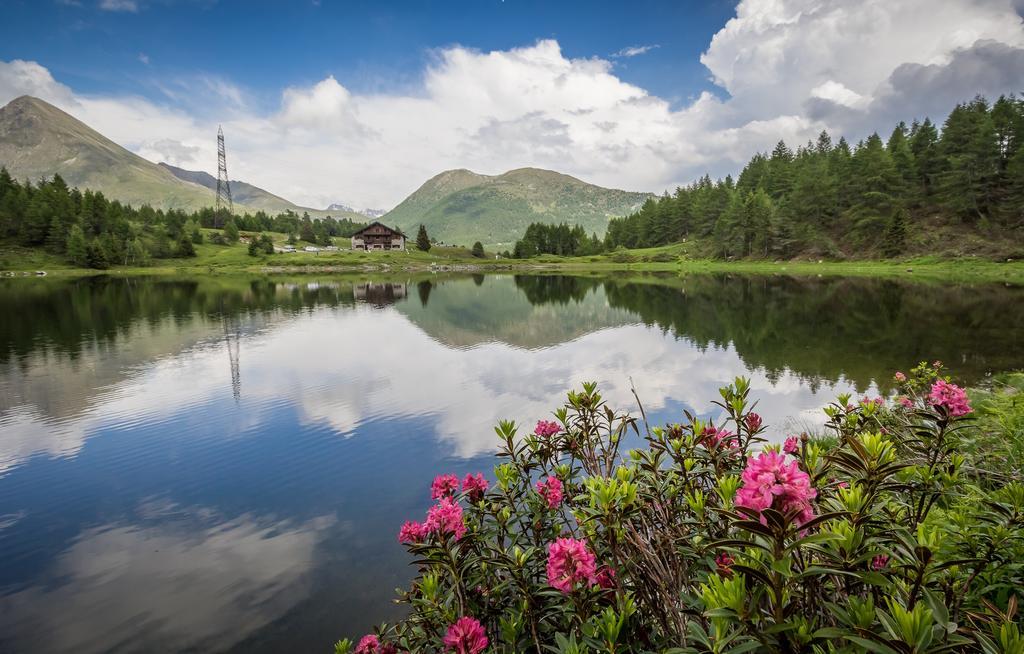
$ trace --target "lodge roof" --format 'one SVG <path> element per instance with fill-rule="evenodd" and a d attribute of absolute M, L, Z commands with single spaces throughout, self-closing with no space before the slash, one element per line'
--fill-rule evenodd
<path fill-rule="evenodd" d="M 407 238 L 405 234 L 399 229 L 390 227 L 380 222 L 375 220 L 367 225 L 363 228 L 353 233 L 353 236 L 357 236 L 363 233 L 371 228 L 375 226 L 379 226 L 395 234 L 401 235 L 403 238 Z"/>

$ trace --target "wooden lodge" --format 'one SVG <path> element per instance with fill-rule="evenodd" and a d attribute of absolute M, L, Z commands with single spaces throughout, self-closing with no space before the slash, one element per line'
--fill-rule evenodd
<path fill-rule="evenodd" d="M 375 250 L 406 250 L 406 237 L 401 231 L 389 227 L 377 221 L 374 221 L 353 235 L 351 241 L 353 250 L 364 250 L 368 251 Z"/>

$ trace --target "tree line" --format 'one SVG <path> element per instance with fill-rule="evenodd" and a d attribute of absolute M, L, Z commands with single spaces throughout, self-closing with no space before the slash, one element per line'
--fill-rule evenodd
<path fill-rule="evenodd" d="M 300 240 L 327 245 L 335 237 L 348 237 L 366 225 L 346 219 L 325 218 L 315 219 L 289 211 L 273 215 L 260 211 L 250 214 L 235 214 L 207 207 L 194 212 L 155 209 L 147 205 L 136 208 L 107 198 L 100 192 L 69 187 L 60 175 L 34 183 L 15 180 L 4 167 L 0 167 L 0 238 L 14 240 L 27 247 L 40 247 L 77 265 L 103 269 L 111 265 L 146 265 L 154 259 L 195 256 L 195 245 L 205 242 L 201 228 L 222 230 L 209 237 L 212 243 L 225 244 L 238 242 L 241 231 L 254 232 L 272 231 L 288 234 L 290 243 Z"/>
<path fill-rule="evenodd" d="M 646 202 L 637 213 L 610 221 L 604 241 L 604 249 L 654 247 L 696 238 L 710 240 L 718 257 L 790 257 L 805 253 L 828 256 L 839 254 L 844 246 L 891 257 L 905 250 L 912 230 L 925 229 L 939 219 L 999 238 L 1021 239 L 1024 223 L 1024 100 L 1003 96 L 991 105 L 982 97 L 955 106 L 940 129 L 929 120 L 898 123 L 885 141 L 876 133 L 852 146 L 842 137 L 835 144 L 827 131 L 794 151 L 781 140 L 771 152 L 755 154 L 735 180 L 730 176 L 714 181 L 707 175 L 691 184 Z"/>
<path fill-rule="evenodd" d="M 527 228 L 523 238 L 517 241 L 511 253 L 506 252 L 505 255 L 515 258 L 527 258 L 542 254 L 551 254 L 563 256 L 586 256 L 603 252 L 604 244 L 594 233 L 588 237 L 581 225 L 571 226 L 565 223 L 557 224 L 531 223 Z"/>

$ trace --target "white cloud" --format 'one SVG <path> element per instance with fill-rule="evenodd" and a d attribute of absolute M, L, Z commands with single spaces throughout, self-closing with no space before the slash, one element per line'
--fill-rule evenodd
<path fill-rule="evenodd" d="M 956 100 L 1021 90 L 1024 72 L 1017 64 L 1024 49 L 1023 22 L 1009 0 L 922 0 L 847 2 L 840 0 L 743 0 L 701 57 L 713 80 L 729 94 L 723 99 L 707 92 L 681 108 L 619 77 L 611 61 L 654 46 L 632 46 L 609 58 L 567 58 L 553 39 L 510 50 L 485 52 L 454 45 L 433 53 L 420 85 L 408 92 L 358 93 L 347 87 L 341 73 L 282 90 L 279 105 L 268 111 L 247 100 L 246 92 L 227 80 L 199 77 L 162 83 L 166 104 L 131 96 L 89 96 L 72 92 L 36 62 L 0 62 L 0 103 L 27 92 L 53 102 L 148 159 L 167 155 L 158 144 L 179 143 L 193 154 L 177 165 L 214 171 L 216 124 L 224 124 L 232 177 L 254 183 L 302 204 L 321 207 L 342 198 L 359 206 L 393 206 L 428 178 L 445 169 L 462 167 L 491 174 L 526 165 L 553 168 L 608 187 L 658 191 L 701 175 L 735 173 L 755 151 L 769 149 L 780 137 L 795 145 L 812 138 L 822 129 L 856 138 L 871 130 L 889 130 L 893 121 L 927 114 L 940 121 Z"/>
<path fill-rule="evenodd" d="M 149 65 L 150 63 L 150 59 L 148 55 L 144 53 L 139 53 L 137 58 L 141 63 L 145 65 Z"/>
<path fill-rule="evenodd" d="M 636 46 L 625 47 L 611 56 L 614 58 L 629 58 L 640 55 L 645 54 L 650 51 L 659 47 L 661 47 L 657 44 L 650 45 Z"/>
<path fill-rule="evenodd" d="M 100 0 L 99 8 L 106 11 L 123 12 L 138 12 L 138 5 L 136 0 Z"/>

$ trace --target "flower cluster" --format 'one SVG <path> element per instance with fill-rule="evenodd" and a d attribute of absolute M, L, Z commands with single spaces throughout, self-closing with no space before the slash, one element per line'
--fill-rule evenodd
<path fill-rule="evenodd" d="M 447 497 L 442 499 L 439 503 L 429 509 L 424 526 L 426 532 L 439 535 L 452 534 L 457 541 L 465 534 L 466 528 L 463 518 L 463 509 L 453 498 Z"/>
<path fill-rule="evenodd" d="M 795 436 L 791 436 L 786 439 L 783 445 L 783 451 L 788 454 L 795 455 L 799 450 L 799 439 Z"/>
<path fill-rule="evenodd" d="M 471 502 L 477 502 L 482 499 L 488 488 L 488 483 L 481 472 L 474 475 L 471 473 L 466 475 L 462 482 L 462 490 Z"/>
<path fill-rule="evenodd" d="M 486 633 L 479 621 L 472 617 L 463 616 L 449 627 L 443 639 L 446 651 L 452 651 L 456 654 L 479 654 L 485 650 L 489 643 Z"/>
<path fill-rule="evenodd" d="M 801 525 L 813 518 L 814 512 L 811 502 L 817 495 L 817 491 L 812 487 L 809 475 L 801 469 L 796 461 L 787 462 L 785 455 L 772 451 L 767 451 L 756 457 L 750 457 L 741 477 L 742 483 L 735 500 L 735 505 L 760 512 L 768 508 L 773 508 L 785 514 L 794 510 L 799 511 L 798 520 Z"/>
<path fill-rule="evenodd" d="M 941 406 L 945 407 L 949 414 L 954 417 L 959 417 L 967 414 L 972 411 L 965 390 L 944 380 L 939 379 L 932 385 L 931 390 L 928 396 L 928 402 L 934 406 Z"/>
<path fill-rule="evenodd" d="M 536 491 L 544 498 L 549 508 L 556 509 L 562 503 L 563 497 L 562 482 L 556 477 L 548 477 L 543 480 L 536 483 Z"/>
<path fill-rule="evenodd" d="M 569 593 L 575 585 L 580 584 L 591 586 L 597 583 L 596 561 L 594 555 L 589 549 L 586 541 L 569 538 L 559 538 L 548 545 L 547 580 L 549 585 L 565 593 Z"/>
<path fill-rule="evenodd" d="M 453 495 L 459 489 L 459 482 L 457 477 L 452 474 L 437 475 L 431 484 L 431 499 L 438 500 Z"/>
<path fill-rule="evenodd" d="M 744 421 L 749 433 L 755 433 L 759 431 L 762 425 L 762 419 L 758 413 L 750 412 L 745 416 Z"/>
<path fill-rule="evenodd" d="M 739 444 L 732 431 L 722 428 L 717 428 L 713 425 L 705 426 L 701 433 L 703 443 L 709 450 L 721 445 L 730 449 L 738 448 Z"/>
<path fill-rule="evenodd" d="M 428 534 L 427 530 L 424 524 L 411 521 L 406 521 L 399 530 L 398 538 L 399 542 L 407 544 L 413 544 L 422 542 Z"/>
<path fill-rule="evenodd" d="M 534 434 L 541 437 L 550 437 L 560 432 L 560 425 L 554 421 L 539 420 L 535 428 Z"/>

